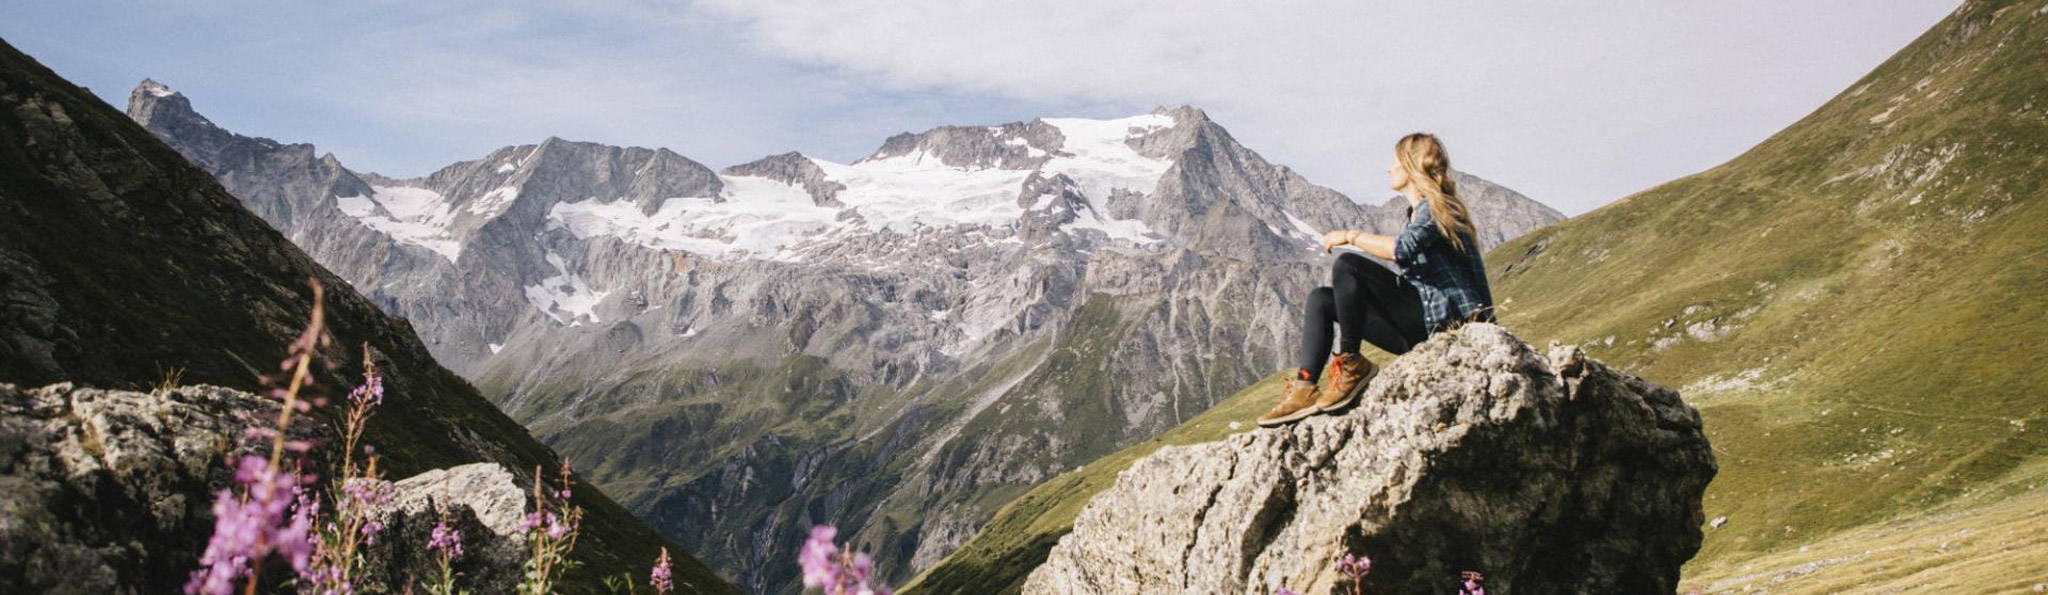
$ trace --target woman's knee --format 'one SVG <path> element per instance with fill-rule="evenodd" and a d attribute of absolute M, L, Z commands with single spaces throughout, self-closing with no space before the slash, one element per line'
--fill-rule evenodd
<path fill-rule="evenodd" d="M 1307 309 L 1312 312 L 1328 309 L 1333 307 L 1336 302 L 1334 289 L 1326 286 L 1314 289 L 1309 295 L 1307 301 Z"/>
<path fill-rule="evenodd" d="M 1359 278 L 1368 273 L 1366 267 L 1374 267 L 1379 266 L 1361 255 L 1354 253 L 1345 253 L 1338 256 L 1332 266 L 1332 285 L 1341 285 L 1355 282 Z"/>

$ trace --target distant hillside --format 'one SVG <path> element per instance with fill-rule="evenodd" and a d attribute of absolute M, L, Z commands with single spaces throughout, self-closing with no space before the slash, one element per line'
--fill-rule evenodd
<path fill-rule="evenodd" d="M 182 381 L 258 391 L 257 375 L 273 371 L 286 346 L 305 323 L 312 300 L 306 279 L 318 277 L 327 288 L 326 314 L 335 345 L 323 357 L 339 365 L 317 378 L 331 392 L 358 382 L 364 342 L 386 378 L 388 397 L 367 434 L 392 478 L 482 460 L 517 469 L 559 465 L 559 458 L 462 380 L 436 363 L 405 320 L 386 314 L 244 207 L 211 177 L 109 106 L 6 44 L 0 43 L 0 238 L 0 381 L 30 386 L 66 381 L 101 387 L 145 388 L 182 370 Z M 571 579 L 576 592 L 598 592 L 597 576 L 629 571 L 640 577 L 666 542 L 595 488 L 574 489 L 576 500 L 589 511 L 577 557 L 588 565 Z M 676 563 L 678 581 L 703 594 L 735 591 L 687 556 Z"/>
<path fill-rule="evenodd" d="M 2031 589 L 2048 571 L 2048 437 L 2048 356 L 2039 347 L 2048 329 L 2048 1 L 1969 3 L 1816 112 L 1727 164 L 1649 190 L 1494 248 L 1488 258 L 1504 322 L 1525 338 L 1583 343 L 1593 355 L 1680 391 L 1701 410 L 1722 469 L 1707 494 L 1706 515 L 1719 520 L 1687 573 L 1687 591 L 1805 593 L 1884 592 L 1888 589 L 2002 593 Z M 1122 467 L 1157 444 L 1146 442 L 1051 480 L 1014 501 L 961 550 L 924 574 L 908 593 L 1001 592 L 1014 589 L 1088 498 L 1109 484 Z M 1278 397 L 1272 378 L 1160 437 L 1165 442 L 1215 441 Z"/>
<path fill-rule="evenodd" d="M 1591 353 L 1680 390 L 1701 409 L 1724 468 L 1705 500 L 1708 517 L 1726 517 L 1689 570 L 1703 586 L 1757 570 L 1744 567 L 1758 554 L 1794 550 L 1872 523 L 1931 517 L 1964 529 L 1969 511 L 2036 488 L 2048 450 L 2048 353 L 2039 348 L 2048 332 L 2048 14 L 2048 2 L 1970 2 L 1818 110 L 1723 166 L 1668 183 L 1502 246 L 1489 259 L 1506 315 L 1524 335 L 1589 344 Z M 2048 549 L 2036 524 L 2032 539 L 1985 535 L 1944 544 L 1942 557 L 1998 556 L 2014 545 L 2034 554 L 2025 564 L 1998 564 L 1998 583 L 1969 582 L 1989 593 L 2048 576 Z M 1868 563 L 1920 554 L 1898 550 Z"/>

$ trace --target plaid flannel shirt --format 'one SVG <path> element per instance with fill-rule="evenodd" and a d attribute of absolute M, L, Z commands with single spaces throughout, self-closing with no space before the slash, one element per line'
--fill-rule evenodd
<path fill-rule="evenodd" d="M 1448 242 L 1434 222 L 1428 202 L 1424 201 L 1412 208 L 1409 222 L 1395 239 L 1394 263 L 1402 268 L 1402 277 L 1415 287 L 1421 298 L 1426 328 L 1431 333 L 1444 329 L 1453 321 L 1494 321 L 1493 301 L 1477 241 L 1469 234 L 1460 234 L 1466 249 L 1461 251 Z"/>

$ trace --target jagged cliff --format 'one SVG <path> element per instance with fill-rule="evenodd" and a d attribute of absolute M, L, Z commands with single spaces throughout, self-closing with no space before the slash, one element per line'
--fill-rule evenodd
<path fill-rule="evenodd" d="M 0 44 L 0 239 L 0 381 L 33 386 L 66 381 L 103 388 L 143 388 L 173 378 L 243 390 L 259 390 L 258 375 L 270 371 L 308 318 L 312 298 L 306 280 L 317 277 L 329 289 L 324 306 L 333 347 L 320 355 L 339 370 L 317 370 L 313 377 L 328 390 L 353 385 L 346 370 L 360 369 L 365 349 L 383 371 L 391 398 L 369 425 L 366 441 L 375 446 L 394 477 L 481 461 L 521 470 L 557 465 L 557 456 L 483 398 L 471 385 L 438 364 L 407 322 L 386 313 L 289 242 L 200 169 L 106 104 L 5 44 Z M 578 489 L 576 501 L 589 511 L 581 556 L 588 564 L 571 589 L 593 592 L 598 574 L 643 570 L 666 542 L 597 489 Z M 676 570 L 706 592 L 731 592 L 725 584 L 686 558 Z M 134 587 L 153 592 L 173 591 L 184 582 L 164 583 L 156 572 Z M 150 558 L 119 560 L 120 568 L 177 563 Z M 16 460 L 8 463 L 10 478 L 38 472 Z M 15 542 L 10 548 L 62 547 L 63 543 Z M 158 547 L 148 541 L 118 547 Z M 209 490 L 184 496 L 204 500 Z"/>
<path fill-rule="evenodd" d="M 1283 586 L 1305 593 L 1339 593 L 1335 559 L 1346 553 L 1367 555 L 1374 563 L 1364 588 L 1374 593 L 1434 593 L 1464 570 L 1481 571 L 1492 591 L 1524 593 L 1675 593 L 1681 565 L 1698 550 L 1702 535 L 1701 495 L 1717 470 L 1697 412 L 1672 391 L 1619 373 L 1569 347 L 1554 348 L 1546 358 L 1495 324 L 1476 324 L 1434 337 L 1386 367 L 1356 408 L 1342 414 L 1318 416 L 1287 427 L 1249 431 L 1212 443 L 1162 448 L 1120 472 L 1114 486 L 1095 496 L 1021 589 L 1026 594 L 1129 593 L 1269 593 Z"/>

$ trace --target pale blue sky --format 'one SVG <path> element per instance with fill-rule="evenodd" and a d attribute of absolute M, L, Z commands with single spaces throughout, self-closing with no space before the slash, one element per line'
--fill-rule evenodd
<path fill-rule="evenodd" d="M 347 2 L 0 0 L 0 37 L 118 106 L 142 77 L 153 77 L 190 96 L 199 110 L 229 130 L 291 142 L 312 142 L 359 170 L 410 177 L 505 146 L 554 137 L 667 148 L 717 168 L 791 150 L 843 162 L 864 156 L 891 134 L 949 124 L 990 124 L 1048 116 L 1117 117 L 1183 103 L 1202 107 L 1246 145 L 1356 199 L 1379 201 L 1388 146 L 1403 132 L 1429 129 L 1445 138 L 1456 165 L 1574 214 L 1728 159 L 1819 106 L 1951 11 L 1957 0 L 1741 0 L 1707 3 L 1646 3 L 1619 0 L 1347 2 L 876 0 L 822 0 L 658 2 L 636 0 Z"/>

